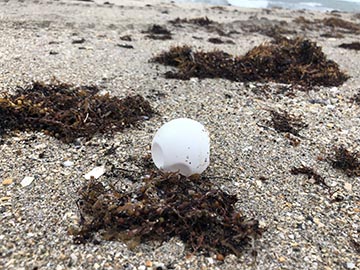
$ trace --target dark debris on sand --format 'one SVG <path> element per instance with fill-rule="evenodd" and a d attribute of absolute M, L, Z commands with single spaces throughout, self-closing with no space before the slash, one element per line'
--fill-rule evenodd
<path fill-rule="evenodd" d="M 47 84 L 40 82 L 36 82 L 24 88 L 19 88 L 15 95 L 6 95 L 0 99 L 0 134 L 10 130 L 31 130 L 42 131 L 59 139 L 64 142 L 68 143 L 73 142 L 76 138 L 81 137 L 89 139 L 97 133 L 107 133 L 111 131 L 120 131 L 134 125 L 138 122 L 152 116 L 154 112 L 149 103 L 140 95 L 131 96 L 120 99 L 116 97 L 110 97 L 109 94 L 99 95 L 100 88 L 93 86 L 82 86 L 76 87 L 69 84 L 57 82 Z"/>
<path fill-rule="evenodd" d="M 355 94 L 351 99 L 351 101 L 356 103 L 356 104 L 360 105 L 360 90 L 357 91 L 359 92 Z"/>
<path fill-rule="evenodd" d="M 360 30 L 360 25 L 349 21 L 344 20 L 340 18 L 332 17 L 328 18 L 324 18 L 321 22 L 326 26 L 333 28 L 341 28 L 345 30 L 347 30 L 353 33 L 358 33 Z"/>
<path fill-rule="evenodd" d="M 174 25 L 178 25 L 178 26 L 182 24 L 192 24 L 204 27 L 204 26 L 206 27 L 210 25 L 215 23 L 215 22 L 211 20 L 207 17 L 197 17 L 199 18 L 194 18 L 190 19 L 184 18 L 183 19 L 179 18 L 173 19 L 175 20 L 171 20 L 168 22 Z"/>
<path fill-rule="evenodd" d="M 350 177 L 355 176 L 360 176 L 360 154 L 357 152 L 352 152 L 345 147 L 346 146 L 340 145 L 342 146 L 337 146 L 332 149 L 334 149 L 332 154 L 328 159 L 332 166 L 334 168 L 342 170 Z"/>
<path fill-rule="evenodd" d="M 160 25 L 154 24 L 145 31 L 142 32 L 147 34 L 146 37 L 156 40 L 165 40 L 172 39 L 172 35 L 170 31 L 166 28 L 165 27 Z"/>
<path fill-rule="evenodd" d="M 354 42 L 350 43 L 343 43 L 338 46 L 341 48 L 355 50 L 359 51 L 360 49 L 360 42 Z"/>
<path fill-rule="evenodd" d="M 178 71 L 170 71 L 165 73 L 165 78 L 173 78 L 187 80 L 192 77 L 205 78 L 221 78 L 236 81 L 248 82 L 250 81 L 269 82 L 269 81 L 288 84 L 295 84 L 307 86 L 313 86 L 317 85 L 328 86 L 338 86 L 348 79 L 348 76 L 339 70 L 338 64 L 331 60 L 328 60 L 325 55 L 317 44 L 308 40 L 300 38 L 291 39 L 281 38 L 271 42 L 265 43 L 255 47 L 243 56 L 233 56 L 225 52 L 219 50 L 215 50 L 210 52 L 198 51 L 193 51 L 190 46 L 173 47 L 168 51 L 161 53 L 150 60 L 162 64 L 176 67 Z"/>
<path fill-rule="evenodd" d="M 301 117 L 297 117 L 291 114 L 290 114 L 286 111 L 280 111 L 270 110 L 271 118 L 271 123 L 273 127 L 277 132 L 284 133 L 289 133 L 295 136 L 299 136 L 299 132 L 304 128 L 307 127 L 307 124 L 303 122 Z"/>
<path fill-rule="evenodd" d="M 327 188 L 328 190 L 330 187 L 330 186 L 326 184 L 325 179 L 320 175 L 312 168 L 306 166 L 302 166 L 300 167 L 293 167 L 290 171 L 293 175 L 297 175 L 302 174 L 306 175 L 308 178 L 309 179 L 313 179 L 315 184 L 321 185 Z"/>
<path fill-rule="evenodd" d="M 233 34 L 238 33 L 240 32 L 235 31 L 225 32 L 224 29 L 223 25 L 219 23 L 209 19 L 208 17 L 200 17 L 196 18 L 192 18 L 190 19 L 184 18 L 177 18 L 173 20 L 170 20 L 169 23 L 176 27 L 184 27 L 184 25 L 191 25 L 200 27 L 211 33 L 216 33 L 220 35 L 221 36 L 230 36 Z"/>
<path fill-rule="evenodd" d="M 76 243 L 83 243 L 91 240 L 95 232 L 99 232 L 107 240 L 122 240 L 130 247 L 134 247 L 140 243 L 153 240 L 166 241 L 175 236 L 179 237 L 192 252 L 199 251 L 211 251 L 225 255 L 230 254 L 239 255 L 250 240 L 261 236 L 263 229 L 260 230 L 258 220 L 248 219 L 235 209 L 236 197 L 225 192 L 216 187 L 205 177 L 197 177 L 187 178 L 175 173 L 166 174 L 153 172 L 150 177 L 142 180 L 143 186 L 131 192 L 118 191 L 114 186 L 106 187 L 100 182 L 92 180 L 79 191 L 80 199 L 78 204 L 82 218 L 80 230 L 70 230 Z"/>
<path fill-rule="evenodd" d="M 308 29 L 309 30 L 326 30 L 327 32 L 331 31 L 332 32 L 340 32 L 345 33 L 356 34 L 360 32 L 360 25 L 349 21 L 347 21 L 337 17 L 331 17 L 325 18 L 321 20 L 317 19 L 313 20 L 314 21 L 309 20 L 302 16 L 295 18 L 293 21 L 298 24 L 300 24 L 302 29 L 304 30 Z"/>
<path fill-rule="evenodd" d="M 270 37 L 275 38 L 275 39 L 285 35 L 293 35 L 297 34 L 297 31 L 288 27 L 289 25 L 286 21 L 272 20 L 270 20 L 264 17 L 259 18 L 256 16 L 251 16 L 248 20 L 240 21 L 236 22 L 242 30 L 246 33 L 257 33 Z"/>

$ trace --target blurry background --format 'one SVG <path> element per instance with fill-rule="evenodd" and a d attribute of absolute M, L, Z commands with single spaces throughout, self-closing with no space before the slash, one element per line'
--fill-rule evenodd
<path fill-rule="evenodd" d="M 176 2 L 202 2 L 217 5 L 232 5 L 242 7 L 262 8 L 281 7 L 291 9 L 305 9 L 327 11 L 336 10 L 350 12 L 360 12 L 360 0 L 268 0 L 205 0 L 179 0 Z"/>

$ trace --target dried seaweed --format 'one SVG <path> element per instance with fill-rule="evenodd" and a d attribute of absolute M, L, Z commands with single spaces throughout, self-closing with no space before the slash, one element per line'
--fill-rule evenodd
<path fill-rule="evenodd" d="M 202 28 L 208 31 L 209 32 L 214 32 L 220 35 L 221 36 L 229 36 L 237 31 L 231 31 L 227 33 L 224 31 L 223 26 L 219 23 L 209 19 L 208 17 L 199 17 L 197 18 L 188 19 L 186 18 L 182 19 L 178 18 L 169 21 L 173 26 L 178 27 L 184 27 L 183 24 L 197 26 Z"/>
<path fill-rule="evenodd" d="M 123 35 L 125 36 L 121 36 L 120 39 L 124 41 L 132 41 L 132 39 L 131 35 Z"/>
<path fill-rule="evenodd" d="M 360 25 L 355 23 L 344 20 L 340 18 L 334 17 L 330 17 L 322 19 L 323 20 L 316 19 L 312 21 L 307 19 L 302 16 L 295 18 L 293 21 L 298 24 L 302 25 L 303 30 L 307 29 L 312 30 L 319 30 L 319 29 L 323 30 L 324 26 L 331 29 L 331 31 L 340 31 L 344 33 L 359 33 L 360 31 Z"/>
<path fill-rule="evenodd" d="M 164 52 L 151 59 L 151 61 L 163 64 L 178 67 L 178 72 L 170 71 L 165 74 L 166 78 L 173 78 L 186 80 L 192 77 L 205 78 L 222 78 L 234 81 L 244 81 L 242 82 L 255 81 L 266 82 L 270 81 L 289 84 L 296 84 L 310 86 L 316 85 L 331 86 L 338 86 L 348 79 L 348 76 L 340 71 L 338 65 L 333 61 L 327 59 L 320 47 L 313 42 L 301 38 L 291 39 L 280 38 L 273 42 L 262 44 L 254 48 L 244 55 L 235 57 L 225 52 L 217 50 L 209 52 L 199 51 L 193 51 L 189 46 L 175 47 L 170 48 L 169 52 Z"/>
<path fill-rule="evenodd" d="M 219 38 L 215 38 L 217 37 L 213 38 L 208 38 L 208 42 L 215 44 L 224 44 L 222 43 L 231 44 L 235 44 L 232 40 L 228 39 L 229 40 L 224 41 Z"/>
<path fill-rule="evenodd" d="M 175 173 L 167 174 L 158 174 L 154 172 L 149 178 L 145 178 L 141 187 L 131 192 L 125 192 L 117 190 L 113 186 L 106 188 L 102 183 L 92 180 L 79 191 L 80 196 L 79 207 L 82 218 L 80 230 L 71 232 L 76 243 L 83 243 L 91 240 L 95 232 L 99 232 L 107 240 L 118 240 L 125 241 L 131 248 L 142 242 L 154 240 L 166 241 L 175 236 L 179 237 L 190 251 L 211 251 L 225 255 L 231 254 L 239 255 L 250 239 L 261 236 L 263 229 L 259 229 L 259 224 L 257 220 L 245 218 L 241 213 L 236 211 L 234 206 L 237 201 L 236 195 L 231 195 L 217 188 L 206 178 L 195 177 L 190 179 Z"/>
<path fill-rule="evenodd" d="M 272 125 L 275 130 L 281 133 L 288 133 L 292 134 L 296 136 L 299 136 L 299 132 L 305 127 L 307 127 L 307 123 L 306 125 L 302 120 L 301 117 L 297 117 L 288 113 L 287 111 L 280 111 L 278 112 L 274 110 L 270 110 L 271 116 Z"/>
<path fill-rule="evenodd" d="M 208 42 L 215 44 L 223 44 L 224 42 L 224 41 L 218 38 L 210 38 L 209 37 Z"/>
<path fill-rule="evenodd" d="M 344 29 L 349 30 L 352 32 L 356 32 L 360 31 L 360 25 L 355 23 L 350 22 L 339 18 L 333 17 L 329 17 L 331 18 L 324 18 L 322 21 L 322 23 L 326 26 L 328 26 L 334 28 L 340 28 Z"/>
<path fill-rule="evenodd" d="M 341 48 L 355 50 L 360 50 L 360 42 L 353 42 L 351 43 L 343 43 L 338 46 Z"/>
<path fill-rule="evenodd" d="M 157 40 L 165 40 L 172 39 L 172 35 L 170 31 L 164 27 L 159 25 L 158 25 L 155 24 L 150 27 L 149 27 L 147 31 L 143 31 L 143 33 L 147 33 L 146 37 Z"/>
<path fill-rule="evenodd" d="M 0 134 L 10 130 L 31 130 L 42 131 L 57 138 L 66 143 L 72 142 L 79 137 L 84 137 L 88 139 L 98 133 L 105 133 L 111 131 L 120 131 L 126 128 L 134 125 L 139 121 L 149 117 L 154 113 L 150 105 L 141 95 L 131 96 L 121 99 L 114 97 L 110 97 L 109 94 L 101 95 L 98 93 L 100 89 L 95 86 L 84 86 L 76 87 L 72 85 L 58 82 L 47 84 L 40 82 L 35 82 L 24 88 L 19 88 L 15 95 L 6 95 L 0 99 Z"/>
<path fill-rule="evenodd" d="M 270 37 L 277 39 L 275 38 L 280 38 L 281 36 L 293 34 L 297 34 L 296 30 L 291 29 L 291 30 L 287 28 L 288 24 L 286 21 L 272 20 L 263 17 L 261 18 L 254 16 L 255 17 L 251 17 L 247 20 L 242 21 L 238 21 L 236 22 L 243 31 L 247 33 L 257 33 Z"/>
<path fill-rule="evenodd" d="M 315 172 L 316 171 L 312 168 L 304 166 L 300 167 L 293 167 L 290 172 L 295 175 L 302 174 L 304 174 L 308 176 L 308 179 L 313 179 L 315 184 L 321 185 L 329 189 L 330 188 L 329 185 L 326 184 L 325 180 L 322 176 Z"/>
<path fill-rule="evenodd" d="M 331 38 L 335 38 L 339 39 L 344 38 L 344 35 L 335 31 L 331 31 L 329 32 L 325 32 L 319 35 L 322 37 Z"/>
<path fill-rule="evenodd" d="M 328 159 L 332 166 L 334 168 L 343 170 L 349 177 L 354 176 L 360 176 L 360 154 L 357 152 L 352 152 L 348 150 L 345 146 L 342 145 L 338 147 L 334 147 L 334 152 Z"/>
<path fill-rule="evenodd" d="M 79 38 L 81 39 L 76 39 L 72 40 L 72 44 L 83 44 L 86 40 L 83 38 Z"/>
<path fill-rule="evenodd" d="M 207 17 L 199 17 L 197 18 L 188 19 L 186 18 L 183 19 L 177 18 L 173 20 L 170 20 L 169 23 L 176 25 L 180 25 L 184 23 L 187 24 L 192 24 L 200 26 L 208 26 L 215 23 L 215 22 L 211 20 Z"/>

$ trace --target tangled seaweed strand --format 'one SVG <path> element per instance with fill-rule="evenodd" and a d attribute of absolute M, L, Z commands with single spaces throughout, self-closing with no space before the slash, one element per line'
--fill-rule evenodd
<path fill-rule="evenodd" d="M 251 238 L 259 237 L 262 233 L 257 220 L 246 219 L 240 212 L 236 212 L 234 205 L 237 201 L 236 195 L 231 195 L 216 188 L 212 188 L 211 182 L 207 178 L 197 179 L 190 179 L 175 173 L 154 175 L 143 182 L 143 186 L 133 192 L 121 192 L 114 188 L 106 189 L 102 183 L 92 180 L 79 191 L 80 197 L 79 207 L 82 217 L 81 230 L 73 233 L 75 242 L 82 243 L 90 240 L 94 232 L 101 231 L 103 236 L 107 239 L 124 241 L 133 246 L 134 242 L 138 243 L 151 240 L 158 240 L 165 241 L 172 237 L 177 236 L 182 240 L 191 251 L 214 251 L 225 255 L 230 253 L 238 255 Z"/>
<path fill-rule="evenodd" d="M 321 185 L 327 188 L 328 189 L 330 189 L 330 186 L 326 184 L 325 179 L 320 175 L 312 168 L 306 166 L 302 166 L 300 167 L 293 167 L 290 171 L 292 174 L 297 175 L 302 174 L 307 175 L 309 179 L 313 179 L 315 182 L 315 184 Z"/>
<path fill-rule="evenodd" d="M 266 82 L 270 81 L 289 84 L 298 84 L 308 86 L 320 85 L 325 86 L 338 86 L 348 79 L 348 76 L 340 71 L 338 65 L 333 61 L 327 59 L 319 46 L 315 43 L 305 39 L 299 38 L 294 39 L 278 38 L 274 42 L 262 44 L 254 48 L 243 56 L 234 57 L 225 52 L 216 50 L 211 52 L 206 52 L 200 51 L 194 52 L 189 46 L 173 47 L 168 52 L 164 52 L 153 58 L 152 61 L 179 68 L 176 72 L 170 71 L 164 74 L 168 78 L 174 78 L 186 80 L 192 77 L 205 78 L 221 78 L 230 80 L 243 82 L 254 81 Z"/>
<path fill-rule="evenodd" d="M 62 141 L 67 143 L 72 142 L 79 137 L 90 138 L 97 133 L 104 133 L 110 131 L 120 131 L 135 124 L 137 122 L 144 119 L 144 116 L 149 117 L 154 113 L 148 102 L 142 97 L 138 95 L 120 99 L 116 97 L 111 97 L 107 94 L 103 95 L 98 95 L 99 89 L 94 86 L 85 86 L 75 87 L 71 85 L 57 82 L 51 84 L 47 84 L 40 82 L 36 82 L 25 88 L 19 88 L 16 94 L 12 96 L 8 95 L 0 99 L 0 134 L 10 130 L 33 130 L 42 131 L 58 138 Z"/>

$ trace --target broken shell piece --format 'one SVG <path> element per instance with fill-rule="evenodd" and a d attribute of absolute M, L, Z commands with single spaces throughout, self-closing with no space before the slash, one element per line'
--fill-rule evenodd
<path fill-rule="evenodd" d="M 96 179 L 97 179 L 105 173 L 105 166 L 100 166 L 93 168 L 91 171 L 84 175 L 85 179 L 89 180 L 92 177 Z"/>
<path fill-rule="evenodd" d="M 24 187 L 28 186 L 33 182 L 34 178 L 35 177 L 27 176 L 25 177 L 24 177 L 22 181 L 20 183 L 22 187 Z"/>

